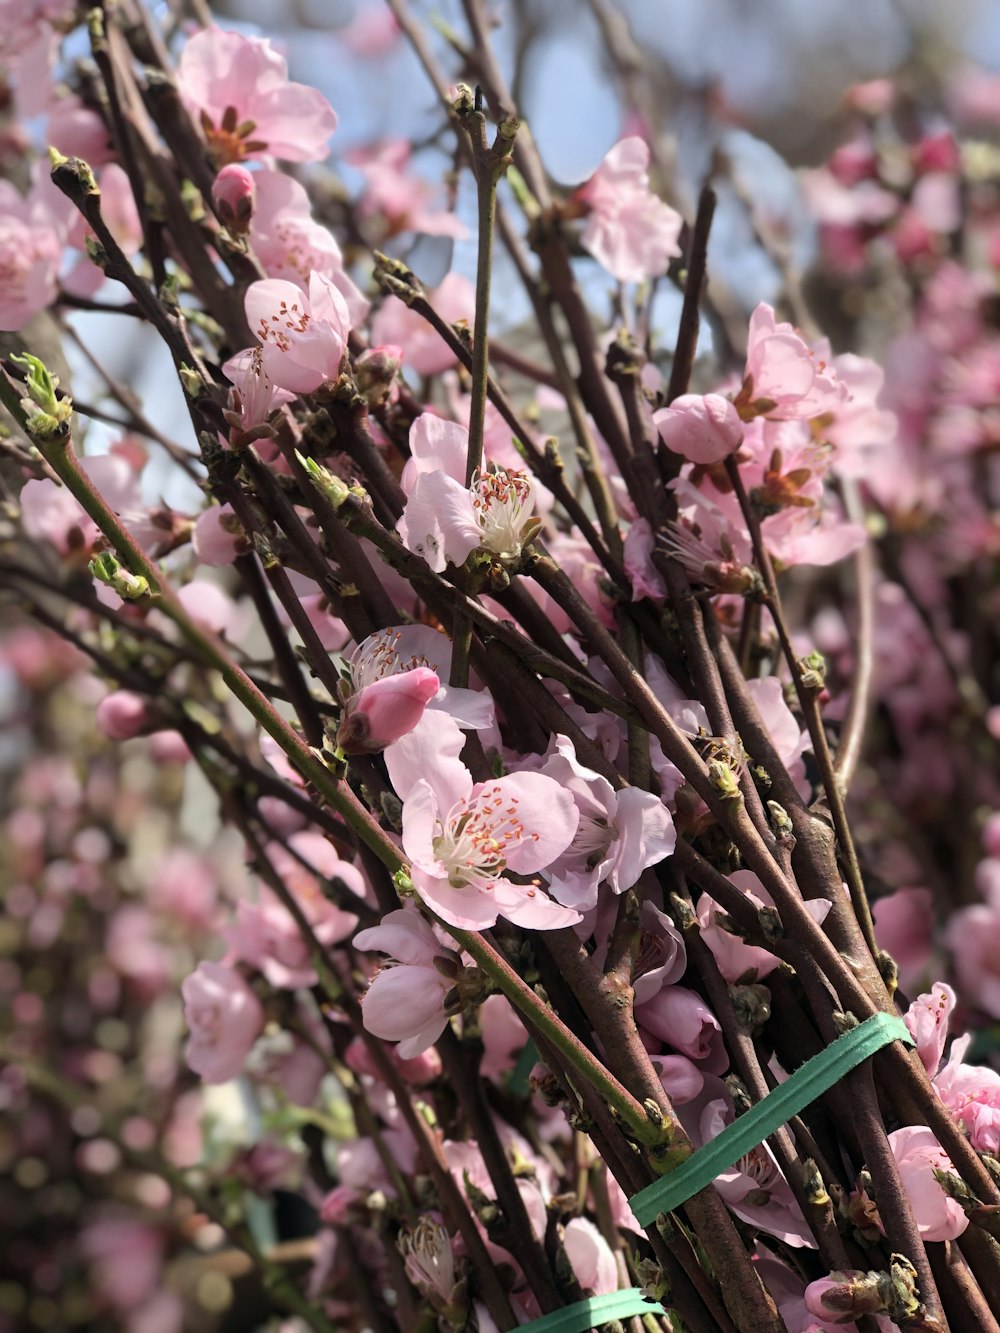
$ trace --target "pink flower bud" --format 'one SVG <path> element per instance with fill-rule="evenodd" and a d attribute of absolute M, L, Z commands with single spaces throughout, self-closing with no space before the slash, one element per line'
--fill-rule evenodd
<path fill-rule="evenodd" d="M 252 172 L 240 165 L 233 163 L 223 167 L 216 177 L 212 187 L 212 203 L 220 222 L 234 237 L 247 234 L 256 203 L 256 185 Z"/>
<path fill-rule="evenodd" d="M 100 731 L 112 740 L 127 740 L 143 734 L 148 728 L 151 719 L 148 701 L 140 695 L 128 690 L 117 690 L 105 697 L 97 706 L 95 720 Z"/>
<path fill-rule="evenodd" d="M 420 720 L 427 705 L 440 690 L 440 680 L 435 672 L 425 667 L 417 667 L 398 674 L 381 678 L 364 687 L 351 701 L 338 733 L 337 742 L 346 754 L 354 754 L 380 750 L 411 732 Z"/>
<path fill-rule="evenodd" d="M 887 1299 L 891 1294 L 889 1274 L 875 1271 L 864 1272 L 853 1270 L 832 1273 L 827 1277 L 810 1283 L 804 1291 L 805 1308 L 817 1319 L 829 1324 L 852 1324 L 860 1316 L 876 1314 L 887 1309 Z"/>
<path fill-rule="evenodd" d="M 662 439 L 667 448 L 696 464 L 707 465 L 718 462 L 735 452 L 743 438 L 743 427 L 736 409 L 730 401 L 718 394 L 699 395 L 687 394 L 679 397 L 668 407 L 654 414 L 654 419 Z"/>
<path fill-rule="evenodd" d="M 187 763 L 192 757 L 190 749 L 180 732 L 171 729 L 156 732 L 149 737 L 149 752 L 152 759 L 158 764 L 175 763 Z"/>

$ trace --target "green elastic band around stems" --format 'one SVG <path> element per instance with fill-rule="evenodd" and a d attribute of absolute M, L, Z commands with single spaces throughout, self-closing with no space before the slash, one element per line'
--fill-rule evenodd
<path fill-rule="evenodd" d="M 628 1201 L 637 1220 L 644 1228 L 652 1224 L 659 1214 L 671 1212 L 718 1177 L 867 1058 L 895 1039 L 913 1045 L 913 1038 L 902 1019 L 880 1012 L 846 1033 L 801 1066 L 776 1088 L 670 1173 L 640 1191 Z"/>
<path fill-rule="evenodd" d="M 510 1092 L 519 1096 L 526 1096 L 530 1090 L 530 1074 L 539 1057 L 534 1041 L 530 1039 L 522 1049 L 509 1081 L 508 1087 Z"/>
<path fill-rule="evenodd" d="M 520 1327 L 517 1333 L 584 1333 L 610 1321 L 649 1314 L 661 1315 L 666 1313 L 664 1307 L 657 1302 L 648 1300 L 640 1288 L 629 1288 L 588 1299 L 547 1315 Z"/>

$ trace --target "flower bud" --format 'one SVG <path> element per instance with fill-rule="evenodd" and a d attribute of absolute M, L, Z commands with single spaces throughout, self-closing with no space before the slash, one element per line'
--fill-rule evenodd
<path fill-rule="evenodd" d="M 351 700 L 337 735 L 337 743 L 346 754 L 358 754 L 381 749 L 411 732 L 420 720 L 427 705 L 440 690 L 440 680 L 435 672 L 425 667 L 416 667 L 396 675 L 386 676 L 367 685 Z"/>
<path fill-rule="evenodd" d="M 402 365 L 403 353 L 401 347 L 387 344 L 368 349 L 354 362 L 354 376 L 357 387 L 370 409 L 379 406 L 392 394 L 395 381 Z"/>
<path fill-rule="evenodd" d="M 831 1273 L 829 1277 L 812 1282 L 805 1288 L 804 1299 L 807 1310 L 816 1318 L 827 1323 L 841 1324 L 852 1323 L 861 1316 L 875 1314 L 887 1310 L 889 1291 L 889 1274 L 876 1271 L 862 1272 L 853 1270 Z"/>
<path fill-rule="evenodd" d="M 668 407 L 654 414 L 654 419 L 662 439 L 667 448 L 695 464 L 708 465 L 719 462 L 736 451 L 743 440 L 743 429 L 738 412 L 729 400 L 718 394 L 698 395 L 686 394 L 679 397 Z"/>
<path fill-rule="evenodd" d="M 219 220 L 232 236 L 243 236 L 247 234 L 256 203 L 256 184 L 252 173 L 246 167 L 233 163 L 223 167 L 216 177 L 212 187 L 212 203 Z"/>
<path fill-rule="evenodd" d="M 112 740 L 127 740 L 143 734 L 149 727 L 151 717 L 148 701 L 140 695 L 128 690 L 117 690 L 106 696 L 97 706 L 95 718 L 99 730 Z"/>

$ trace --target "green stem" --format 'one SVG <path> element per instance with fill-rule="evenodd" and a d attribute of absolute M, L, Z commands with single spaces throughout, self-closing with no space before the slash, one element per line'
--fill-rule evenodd
<path fill-rule="evenodd" d="M 474 336 L 472 352 L 472 378 L 466 482 L 470 486 L 482 465 L 485 412 L 489 384 L 488 363 L 489 354 L 488 327 L 492 266 L 492 256 L 498 182 L 506 168 L 518 127 L 517 121 L 510 118 L 500 119 L 492 149 L 487 145 L 485 116 L 479 106 L 478 91 L 475 108 L 467 118 L 477 189 L 479 218 Z"/>

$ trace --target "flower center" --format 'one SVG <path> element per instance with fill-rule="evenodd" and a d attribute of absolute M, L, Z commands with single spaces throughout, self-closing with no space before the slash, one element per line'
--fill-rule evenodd
<path fill-rule="evenodd" d="M 478 473 L 472 484 L 472 501 L 476 519 L 482 533 L 481 544 L 488 551 L 502 559 L 513 559 L 520 555 L 522 547 L 522 534 L 533 508 L 533 488 L 530 478 L 518 471 L 499 468 L 495 472 Z"/>
<path fill-rule="evenodd" d="M 447 870 L 449 883 L 454 887 L 479 886 L 487 887 L 498 879 L 505 869 L 508 849 L 527 839 L 537 841 L 540 834 L 527 832 L 517 813 L 518 797 L 505 794 L 499 785 L 489 784 L 469 800 L 456 803 L 441 822 L 441 832 L 433 841 L 434 854 Z"/>
<path fill-rule="evenodd" d="M 581 815 L 576 833 L 571 844 L 573 850 L 585 858 L 588 870 L 592 870 L 604 860 L 611 845 L 618 836 L 617 829 L 604 818 Z"/>
<path fill-rule="evenodd" d="M 355 693 L 383 678 L 403 673 L 419 667 L 434 669 L 426 657 L 413 654 L 407 659 L 401 657 L 398 645 L 402 636 L 400 630 L 384 630 L 366 639 L 354 652 L 347 663 Z"/>
<path fill-rule="evenodd" d="M 249 138 L 256 126 L 253 120 L 238 121 L 238 110 L 230 105 L 225 111 L 218 127 L 203 110 L 200 115 L 201 126 L 206 138 L 213 161 L 218 169 L 228 164 L 241 162 L 249 156 L 262 152 L 267 148 L 267 142 L 259 140 Z"/>

